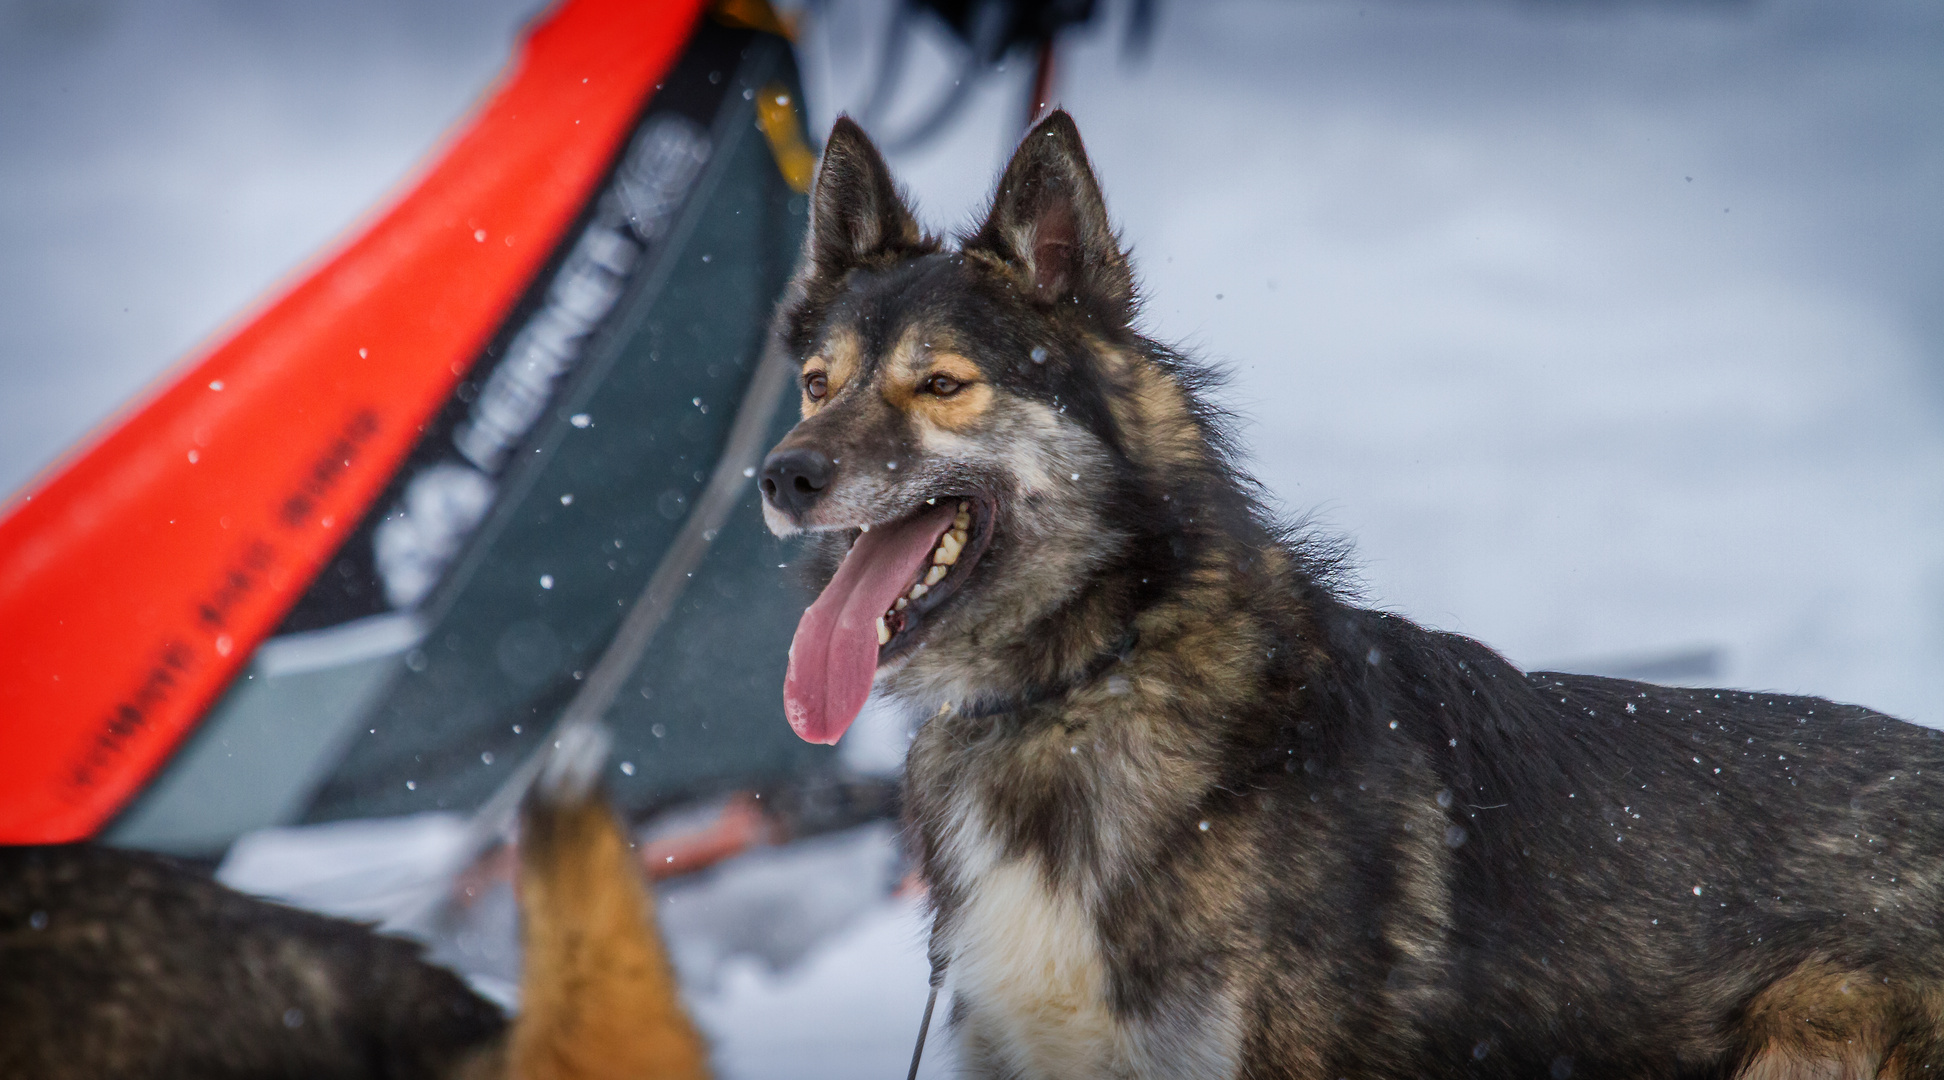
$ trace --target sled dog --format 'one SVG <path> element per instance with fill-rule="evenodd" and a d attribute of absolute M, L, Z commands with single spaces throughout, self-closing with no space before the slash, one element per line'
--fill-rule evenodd
<path fill-rule="evenodd" d="M 523 806 L 519 874 L 524 952 L 521 1013 L 511 1024 L 449 971 L 425 963 L 416 944 L 374 933 L 368 926 L 271 904 L 231 891 L 172 859 L 90 845 L 0 848 L 0 1077 L 40 1080 L 200 1080 L 253 1077 L 413 1080 L 705 1080 L 706 1047 L 683 1011 L 637 863 L 596 782 L 607 742 L 585 730 L 553 757 Z"/>
<path fill-rule="evenodd" d="M 1139 333 L 1135 281 L 1072 119 L 1057 111 L 1031 130 L 1004 172 L 982 225 L 951 243 L 922 231 L 867 136 L 847 119 L 834 126 L 814 189 L 807 253 L 777 328 L 800 365 L 802 419 L 765 460 L 760 479 L 772 531 L 803 535 L 818 596 L 800 619 L 784 689 L 787 718 L 805 739 L 834 742 L 873 693 L 924 718 L 907 762 L 905 811 L 935 908 L 934 959 L 949 965 L 953 1021 L 971 1074 L 1007 1078 L 1689 1077 L 1800 1080 L 1935 1076 L 1944 1071 L 1944 744 L 1938 732 L 1820 699 L 1520 671 L 1482 644 L 1354 605 L 1337 581 L 1335 553 L 1264 513 L 1206 396 L 1204 368 Z"/>

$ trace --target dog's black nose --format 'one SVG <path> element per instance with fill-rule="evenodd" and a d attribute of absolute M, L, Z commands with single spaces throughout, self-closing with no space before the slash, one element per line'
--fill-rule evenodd
<path fill-rule="evenodd" d="M 827 455 L 813 449 L 800 447 L 774 452 L 765 460 L 760 485 L 765 497 L 773 506 L 794 516 L 799 516 L 808 511 L 829 485 L 835 466 Z"/>

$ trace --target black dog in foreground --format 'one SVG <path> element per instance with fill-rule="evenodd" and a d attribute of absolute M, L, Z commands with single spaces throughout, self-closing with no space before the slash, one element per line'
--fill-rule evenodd
<path fill-rule="evenodd" d="M 87 844 L 0 848 L 0 1078 L 7 1080 L 371 1080 L 707 1080 L 707 1048 L 683 1009 L 630 839 L 608 807 L 597 781 L 608 751 L 604 732 L 583 727 L 561 736 L 522 808 L 519 865 L 523 960 L 520 1013 L 510 1022 L 453 974 L 425 961 L 417 944 L 376 933 L 369 926 L 281 906 L 234 892 L 175 860 Z"/>
<path fill-rule="evenodd" d="M 1944 755 L 1940 733 L 1825 700 L 1519 671 L 1482 644 L 1353 606 L 1332 588 L 1328 557 L 1263 514 L 1198 389 L 1201 370 L 1134 330 L 1134 282 L 1071 119 L 1056 112 L 1028 135 L 1001 180 L 987 221 L 954 247 L 921 232 L 864 132 L 845 119 L 832 132 L 813 198 L 811 246 L 780 326 L 802 369 L 803 419 L 767 459 L 762 481 L 773 530 L 806 534 L 826 583 L 799 626 L 786 689 L 787 715 L 805 738 L 834 742 L 872 693 L 925 719 L 908 762 L 907 805 L 936 905 L 935 959 L 948 964 L 966 1065 L 986 1077 L 1288 1077 L 1723 1078 L 1831 1080 L 1944 1073 L 1944 813 L 1937 805 Z"/>

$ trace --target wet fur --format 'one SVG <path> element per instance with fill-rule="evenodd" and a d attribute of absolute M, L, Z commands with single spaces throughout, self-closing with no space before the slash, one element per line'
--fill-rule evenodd
<path fill-rule="evenodd" d="M 1944 743 L 1937 732 L 1820 699 L 1660 686 L 1516 669 L 1480 643 L 1354 606 L 1333 583 L 1334 557 L 1266 516 L 1202 396 L 1203 370 L 1137 333 L 1134 284 L 1071 119 L 1057 112 L 1029 135 L 1001 181 L 986 222 L 953 245 L 922 233 L 862 130 L 840 120 L 825 151 L 803 273 L 779 323 L 798 359 L 838 375 L 778 450 L 812 447 L 839 461 L 833 481 L 806 513 L 766 510 L 777 532 L 806 532 L 813 576 L 829 576 L 859 526 L 898 520 L 931 498 L 981 491 L 996 505 L 990 549 L 909 648 L 880 667 L 875 693 L 927 718 L 908 757 L 906 812 L 936 906 L 937 952 L 953 975 L 955 1022 L 972 1074 L 991 1077 L 1677 1077 L 1788 1080 L 1924 1076 L 1944 1069 L 1944 944 L 1936 925 L 1944 890 Z M 931 356 L 974 364 L 985 401 L 949 426 L 912 402 Z"/>

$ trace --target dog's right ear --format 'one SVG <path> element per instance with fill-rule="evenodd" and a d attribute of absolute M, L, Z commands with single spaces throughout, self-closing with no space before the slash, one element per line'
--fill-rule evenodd
<path fill-rule="evenodd" d="M 825 147 L 812 198 L 808 269 L 811 277 L 834 281 L 858 266 L 924 253 L 928 247 L 914 217 L 897 190 L 884 159 L 860 126 L 846 116 L 837 118 Z"/>

